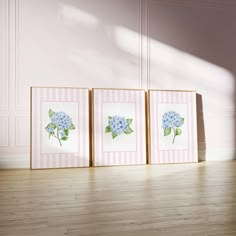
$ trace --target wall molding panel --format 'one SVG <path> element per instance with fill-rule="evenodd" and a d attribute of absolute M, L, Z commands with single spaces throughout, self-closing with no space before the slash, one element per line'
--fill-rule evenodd
<path fill-rule="evenodd" d="M 142 88 L 143 84 L 142 71 L 142 0 L 139 0 L 139 88 Z"/>
<path fill-rule="evenodd" d="M 15 0 L 15 25 L 14 23 L 15 31 L 15 69 L 14 67 L 15 72 L 14 76 L 15 86 L 15 103 L 16 111 L 24 111 L 25 109 L 26 104 L 23 103 L 21 98 L 23 97 L 19 95 L 21 94 L 20 90 L 20 82 L 19 63 L 19 24 L 20 26 L 19 17 L 19 8 L 20 0 Z"/>
<path fill-rule="evenodd" d="M 15 120 L 15 146 L 18 147 L 29 147 L 30 145 L 30 118 L 28 117 L 16 117 Z"/>
<path fill-rule="evenodd" d="M 1 96 L 0 109 L 2 111 L 7 111 L 9 106 L 9 0 L 1 0 L 0 5 L 3 4 L 3 6 L 1 6 L 1 12 L 0 17 L 2 17 L 2 22 L 4 22 L 2 26 L 5 28 L 0 30 L 5 33 L 3 33 L 3 39 L 2 37 L 3 43 L 2 47 L 3 53 L 0 54 L 3 58 L 2 65 L 0 65 L 0 68 L 2 68 L 2 74 L 0 74 L 1 78 L 0 79 L 1 83 L 0 90 L 1 91 L 0 96 Z"/>
<path fill-rule="evenodd" d="M 7 117 L 0 117 L 0 128 L 1 132 L 0 141 L 0 147 L 8 147 L 9 145 L 9 134 L 8 136 L 9 130 L 9 118 Z"/>
<path fill-rule="evenodd" d="M 20 0 L 10 0 L 11 2 L 12 21 L 11 28 L 12 26 L 11 37 L 11 54 L 12 58 L 11 62 L 12 68 L 11 67 L 12 75 L 12 80 L 14 84 L 14 86 L 15 110 L 19 112 L 20 111 L 25 111 L 26 104 L 22 101 L 22 97 L 25 98 L 24 96 L 21 96 L 20 85 L 19 61 L 19 28 L 20 24 L 19 19 L 19 12 Z"/>
<path fill-rule="evenodd" d="M 148 2 L 150 2 L 147 0 L 141 0 L 142 10 L 142 29 L 141 33 L 142 41 L 142 62 L 141 66 L 142 76 L 142 88 L 145 89 L 149 89 L 149 15 L 148 6 L 149 6 Z"/>

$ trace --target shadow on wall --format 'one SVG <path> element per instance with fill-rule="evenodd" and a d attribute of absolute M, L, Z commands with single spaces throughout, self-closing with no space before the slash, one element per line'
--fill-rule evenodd
<path fill-rule="evenodd" d="M 203 108 L 202 99 L 202 95 L 197 93 L 196 101 L 197 103 L 197 125 L 198 143 L 198 149 L 199 161 L 205 161 L 206 159 L 206 146 L 205 135 L 205 131 L 203 115 Z"/>
<path fill-rule="evenodd" d="M 175 47 L 163 43 L 152 33 L 150 38 L 143 36 L 142 41 L 147 42 L 149 51 L 142 55 L 142 63 L 148 66 L 147 88 L 160 89 L 197 90 L 197 97 L 198 129 L 200 160 L 206 160 L 206 147 L 212 150 L 222 150 L 231 150 L 235 149 L 236 126 L 235 123 L 235 79 L 233 74 L 227 69 L 212 63 L 208 61 L 192 55 Z M 101 1 L 100 7 L 94 4 L 87 4 L 83 1 L 77 5 L 75 1 L 70 1 L 71 5 L 62 1 L 59 8 L 60 16 L 68 27 L 77 27 L 81 39 L 80 44 L 71 55 L 71 60 L 79 66 L 84 73 L 93 73 L 89 76 L 94 76 L 94 73 L 105 80 L 109 77 L 111 82 L 108 82 L 108 86 L 112 85 L 117 79 L 122 78 L 122 82 L 116 85 L 122 87 L 129 87 L 129 81 L 133 80 L 139 75 L 140 59 L 140 34 L 134 25 L 128 25 L 129 20 L 124 19 L 129 14 L 124 14 L 123 20 L 118 13 L 122 10 L 118 7 L 117 13 L 112 16 L 106 1 Z M 130 11 L 131 6 L 128 2 L 126 11 Z M 223 122 L 225 127 L 218 133 L 220 127 L 222 127 Z M 93 39 L 97 36 L 101 37 L 98 41 Z M 206 58 L 204 52 L 202 58 Z M 223 60 L 219 58 L 219 63 Z M 106 78 L 102 77 L 106 73 Z M 214 57 L 214 53 L 210 56 Z M 132 79 L 130 75 L 134 75 Z"/>

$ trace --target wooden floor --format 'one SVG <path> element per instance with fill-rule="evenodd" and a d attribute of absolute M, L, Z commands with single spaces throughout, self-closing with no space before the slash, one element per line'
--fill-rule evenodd
<path fill-rule="evenodd" d="M 236 161 L 227 161 L 223 162 L 203 162 L 195 164 L 184 164 L 166 165 L 90 168 L 54 170 L 0 170 L 0 236 L 6 236 L 29 236 L 58 236 L 62 235 L 77 236 L 89 235 L 110 236 L 157 236 L 216 235 L 236 235 Z"/>

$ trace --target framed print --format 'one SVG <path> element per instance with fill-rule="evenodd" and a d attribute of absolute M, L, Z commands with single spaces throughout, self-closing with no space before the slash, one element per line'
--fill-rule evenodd
<path fill-rule="evenodd" d="M 197 141 L 196 107 L 196 93 L 193 91 L 171 91 L 149 90 L 149 157 L 151 164 L 171 163 L 198 162 Z"/>
<path fill-rule="evenodd" d="M 31 169 L 55 168 L 76 167 L 84 167 L 89 166 L 89 89 L 71 88 L 46 88 L 32 87 L 31 90 Z"/>
<path fill-rule="evenodd" d="M 131 165 L 146 164 L 146 137 L 145 114 L 145 91 L 143 90 L 105 89 L 93 89 L 93 163 L 94 166 L 126 165 Z"/>

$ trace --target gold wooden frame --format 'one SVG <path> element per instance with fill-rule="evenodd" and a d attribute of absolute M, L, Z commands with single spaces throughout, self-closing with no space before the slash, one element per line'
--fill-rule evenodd
<path fill-rule="evenodd" d="M 41 86 L 31 86 L 30 89 L 30 170 L 42 170 L 51 169 L 49 170 L 56 169 L 68 169 L 83 168 L 87 168 L 91 166 L 91 145 L 90 141 L 91 135 L 91 118 L 90 107 L 90 103 L 91 97 L 90 99 L 91 94 L 91 90 L 89 88 L 81 87 L 61 87 Z M 33 169 L 32 166 L 32 128 L 33 130 L 32 123 L 32 111 L 33 107 L 32 96 L 33 88 L 42 88 L 64 89 L 84 89 L 88 90 L 88 113 L 89 123 L 88 121 L 89 129 L 89 144 L 88 142 L 89 150 L 89 166 L 81 167 L 67 167 L 49 168 L 41 168 Z"/>
<path fill-rule="evenodd" d="M 144 92 L 144 96 L 145 116 L 145 136 L 146 146 L 145 144 L 146 152 L 146 164 L 148 164 L 148 152 L 149 152 L 147 143 L 148 137 L 147 123 L 148 119 L 147 114 L 147 105 L 148 101 L 147 90 L 145 89 L 135 89 L 129 88 L 131 89 L 115 88 L 92 88 L 91 91 L 91 113 L 92 111 L 91 118 L 92 116 L 91 123 L 91 164 L 92 164 L 91 166 L 95 167 L 94 162 L 94 155 L 95 157 L 94 150 L 95 152 L 94 145 L 94 90 L 110 90 L 117 91 L 115 90 L 136 91 L 142 91 Z M 123 165 L 118 165 L 121 166 Z M 125 166 L 124 164 L 123 166 Z"/>
<path fill-rule="evenodd" d="M 160 91 L 161 92 L 188 92 L 195 93 L 197 96 L 197 91 L 195 90 L 172 90 L 152 89 L 148 89 L 147 92 L 148 96 L 147 100 L 147 107 L 148 111 L 147 115 L 148 117 L 147 122 L 148 132 L 147 136 L 148 148 L 148 154 L 147 156 L 149 164 L 151 164 L 151 140 L 150 123 L 150 92 L 152 91 L 156 92 Z M 196 140 L 197 150 L 198 148 L 198 141 L 197 124 L 197 117 L 195 117 L 196 123 Z M 197 107 L 197 100 L 195 106 Z"/>

